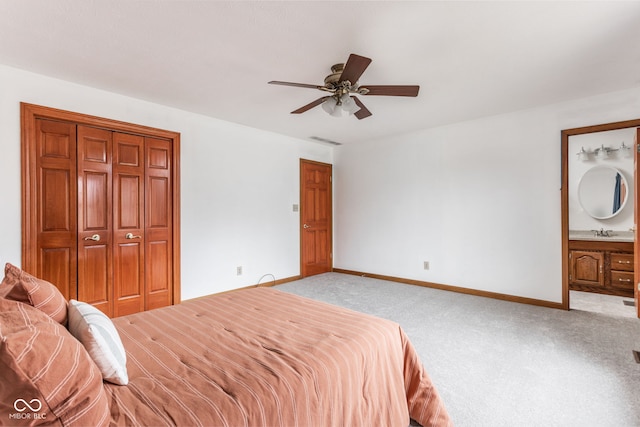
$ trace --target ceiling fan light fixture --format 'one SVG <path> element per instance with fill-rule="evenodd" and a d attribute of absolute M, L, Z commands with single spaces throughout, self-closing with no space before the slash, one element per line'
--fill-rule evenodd
<path fill-rule="evenodd" d="M 353 99 L 349 94 L 345 94 L 341 97 L 342 109 L 351 115 L 360 109 Z"/>
<path fill-rule="evenodd" d="M 323 110 L 329 114 L 333 114 L 333 113 L 337 108 L 337 102 L 336 100 L 333 96 L 328 98 L 322 103 L 322 106 Z"/>

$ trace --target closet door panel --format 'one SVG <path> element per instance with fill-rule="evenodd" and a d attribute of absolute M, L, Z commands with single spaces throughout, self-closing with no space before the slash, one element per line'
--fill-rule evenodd
<path fill-rule="evenodd" d="M 148 289 L 150 295 L 153 299 L 150 303 L 161 304 L 166 297 L 165 293 L 169 290 L 170 267 L 170 248 L 167 241 L 156 240 L 149 245 L 149 252 L 150 258 L 154 260 L 148 273 L 149 281 Z"/>
<path fill-rule="evenodd" d="M 114 182 L 114 190 L 117 190 L 114 202 L 118 209 L 114 208 L 116 215 L 118 229 L 125 230 L 142 230 L 142 226 L 143 200 L 141 188 L 143 184 L 144 177 L 136 175 L 130 172 L 123 171 L 115 169 L 114 172 L 115 181 Z"/>
<path fill-rule="evenodd" d="M 107 130 L 78 125 L 77 139 L 78 149 L 78 267 L 78 299 L 92 304 L 109 316 L 113 316 L 112 285 L 113 258 L 112 249 L 112 133 Z"/>
<path fill-rule="evenodd" d="M 124 315 L 180 302 L 179 197 L 179 167 L 180 137 L 179 133 L 21 102 L 22 248 L 22 267 L 27 271 L 56 285 L 67 299 L 78 299 L 92 304 L 111 317 Z"/>
<path fill-rule="evenodd" d="M 73 216 L 69 210 L 71 199 L 75 197 L 75 192 L 71 187 L 71 171 L 65 168 L 59 168 L 54 165 L 48 167 L 44 166 L 41 169 L 41 186 L 42 212 L 41 231 L 48 232 L 70 231 L 75 223 Z"/>
<path fill-rule="evenodd" d="M 39 119 L 35 123 L 35 144 L 29 147 L 31 151 L 28 157 L 36 162 L 29 166 L 35 169 L 35 180 L 25 185 L 26 197 L 30 197 L 38 208 L 29 220 L 30 226 L 36 229 L 36 264 L 31 273 L 54 284 L 67 299 L 76 298 L 76 256 L 77 252 L 76 245 L 77 220 L 76 211 L 76 128 L 75 124 Z"/>
<path fill-rule="evenodd" d="M 78 300 L 92 304 L 111 317 L 111 309 L 109 276 L 111 276 L 108 266 L 110 258 L 108 245 L 96 243 L 97 244 L 86 244 L 82 245 L 79 255 L 79 259 L 78 280 L 79 284 L 78 291 Z"/>
<path fill-rule="evenodd" d="M 83 193 L 82 214 L 82 221 L 85 231 L 100 231 L 109 232 L 111 202 L 108 197 L 110 186 L 110 175 L 109 171 L 104 171 L 84 170 L 82 178 Z"/>
<path fill-rule="evenodd" d="M 42 277 L 46 280 L 55 285 L 67 299 L 77 299 L 77 293 L 76 284 L 77 280 L 76 253 L 75 242 L 71 248 L 65 244 L 57 245 L 54 242 L 53 247 L 41 247 L 39 253 L 39 264 L 41 272 L 38 277 Z M 72 241 L 76 242 L 75 235 Z"/>
<path fill-rule="evenodd" d="M 171 181 L 172 167 L 171 163 L 172 155 L 170 141 L 152 138 L 145 138 L 146 162 L 147 160 L 145 193 L 146 225 L 145 266 L 146 278 L 146 301 L 145 310 L 171 305 L 172 301 L 172 284 L 173 272 L 172 267 L 173 251 L 172 230 L 173 214 L 172 210 L 173 198 Z"/>
<path fill-rule="evenodd" d="M 126 315 L 144 310 L 144 243 L 145 239 L 144 230 L 144 138 L 140 136 L 120 133 L 114 133 L 114 157 L 113 162 L 114 194 L 113 203 L 114 229 L 114 316 Z"/>

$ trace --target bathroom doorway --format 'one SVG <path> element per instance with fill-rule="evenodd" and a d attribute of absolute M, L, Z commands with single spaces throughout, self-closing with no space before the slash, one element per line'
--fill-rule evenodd
<path fill-rule="evenodd" d="M 563 283 L 562 304 L 564 308 L 606 312 L 635 317 L 640 317 L 638 303 L 639 252 L 635 232 L 638 223 L 637 144 L 640 122 L 636 120 L 562 130 L 562 251 Z M 605 187 L 606 191 L 597 187 L 601 184 Z"/>

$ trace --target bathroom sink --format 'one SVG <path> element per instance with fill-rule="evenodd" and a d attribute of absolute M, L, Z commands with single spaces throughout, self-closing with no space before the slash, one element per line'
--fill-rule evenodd
<path fill-rule="evenodd" d="M 596 235 L 595 231 L 587 230 L 569 230 L 569 240 L 588 240 L 605 241 L 632 242 L 635 240 L 635 236 L 634 232 L 630 231 L 611 231 L 608 236 L 606 235 Z"/>

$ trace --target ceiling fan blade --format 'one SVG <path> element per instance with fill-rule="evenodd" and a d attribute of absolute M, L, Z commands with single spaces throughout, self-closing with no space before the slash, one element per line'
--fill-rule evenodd
<path fill-rule="evenodd" d="M 297 83 L 289 82 L 277 81 L 269 81 L 268 84 L 282 85 L 287 86 L 299 87 L 306 88 L 320 89 L 324 86 L 313 85 L 311 84 Z"/>
<path fill-rule="evenodd" d="M 367 89 L 370 91 L 366 95 L 398 96 L 417 97 L 419 90 L 419 85 L 407 85 L 403 86 L 391 85 L 365 85 L 359 89 Z"/>
<path fill-rule="evenodd" d="M 340 81 L 348 80 L 353 86 L 358 81 L 360 77 L 372 61 L 370 58 L 368 58 L 354 54 L 351 54 L 348 59 L 341 74 Z"/>
<path fill-rule="evenodd" d="M 354 117 L 355 115 L 359 120 L 363 119 L 372 115 L 372 114 L 360 100 L 356 96 L 352 96 L 355 102 L 360 108 L 361 109 L 354 113 Z"/>
<path fill-rule="evenodd" d="M 310 103 L 291 112 L 291 114 L 299 114 L 307 111 L 323 103 L 330 96 L 326 96 L 318 99 Z"/>

